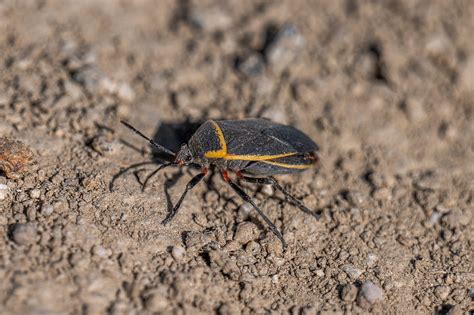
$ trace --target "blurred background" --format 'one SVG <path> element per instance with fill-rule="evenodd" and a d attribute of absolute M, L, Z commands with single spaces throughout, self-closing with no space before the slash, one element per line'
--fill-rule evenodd
<path fill-rule="evenodd" d="M 0 1 L 0 134 L 24 142 L 36 155 L 26 175 L 16 180 L 0 175 L 0 314 L 134 314 L 143 312 L 232 314 L 262 312 L 309 314 L 325 311 L 408 313 L 459 312 L 472 310 L 474 274 L 472 263 L 474 179 L 474 3 L 470 1 L 246 1 L 63 1 Z M 253 213 L 216 176 L 189 194 L 178 217 L 166 228 L 159 224 L 171 204 L 178 199 L 189 177 L 190 171 L 170 170 L 157 177 L 145 193 L 139 187 L 153 166 L 137 168 L 118 178 L 115 192 L 107 190 L 111 178 L 127 165 L 151 159 L 151 147 L 119 124 L 123 118 L 175 151 L 200 123 L 208 119 L 235 119 L 260 116 L 299 128 L 321 146 L 321 167 L 298 175 L 281 177 L 283 184 L 309 207 L 324 211 L 324 218 L 317 222 L 283 202 L 282 197 L 268 189 L 245 186 L 281 230 L 291 247 L 283 254 L 278 242 Z"/>

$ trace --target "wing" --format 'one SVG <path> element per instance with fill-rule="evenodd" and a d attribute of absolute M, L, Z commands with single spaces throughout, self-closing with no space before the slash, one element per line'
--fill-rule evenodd
<path fill-rule="evenodd" d="M 227 153 L 234 156 L 275 156 L 275 158 L 284 154 L 296 154 L 317 151 L 318 147 L 310 138 L 300 131 L 293 127 L 274 123 L 268 120 L 262 119 L 247 119 L 245 120 L 235 120 L 217 121 L 222 130 L 227 143 Z"/>

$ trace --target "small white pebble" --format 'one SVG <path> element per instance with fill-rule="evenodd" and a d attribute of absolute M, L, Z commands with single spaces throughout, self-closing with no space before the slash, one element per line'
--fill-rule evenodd
<path fill-rule="evenodd" d="M 253 209 L 252 205 L 251 204 L 246 202 L 247 203 L 243 203 L 241 207 L 239 208 L 239 212 L 243 212 L 241 213 L 245 215 L 243 216 L 248 216 L 248 215 Z"/>
<path fill-rule="evenodd" d="M 2 200 L 6 199 L 9 193 L 9 188 L 8 186 L 4 184 L 0 184 L 0 200 Z"/>
<path fill-rule="evenodd" d="M 364 282 L 361 288 L 361 291 L 364 298 L 370 303 L 373 303 L 384 300 L 384 290 L 376 285 L 370 281 L 365 281 L 367 282 Z"/>
<path fill-rule="evenodd" d="M 325 275 L 323 270 L 319 269 L 317 270 L 316 271 L 316 275 L 319 277 L 323 277 Z"/>
<path fill-rule="evenodd" d="M 117 94 L 122 100 L 130 102 L 134 100 L 135 98 L 135 93 L 131 87 L 131 86 L 126 83 L 123 83 L 118 86 Z"/>
<path fill-rule="evenodd" d="M 107 249 L 104 246 L 100 245 L 94 245 L 92 249 L 92 253 L 96 256 L 103 258 L 109 257 Z"/>
<path fill-rule="evenodd" d="M 349 265 L 344 265 L 342 268 L 342 270 L 346 273 L 353 279 L 357 279 L 363 272 L 363 271 L 357 268 L 353 265 L 347 264 Z"/>
<path fill-rule="evenodd" d="M 279 283 L 279 279 L 278 275 L 273 275 L 272 278 L 272 282 L 273 284 L 277 284 Z"/>
<path fill-rule="evenodd" d="M 185 249 L 181 245 L 177 245 L 173 247 L 171 253 L 172 257 L 177 261 L 181 261 L 184 259 L 185 253 Z"/>
<path fill-rule="evenodd" d="M 38 199 L 40 197 L 41 193 L 42 192 L 38 189 L 34 189 L 30 190 L 29 194 L 30 198 L 34 199 Z"/>
<path fill-rule="evenodd" d="M 272 186 L 270 185 L 265 185 L 262 187 L 262 191 L 265 195 L 270 196 L 272 196 L 274 194 L 274 190 Z"/>
<path fill-rule="evenodd" d="M 41 206 L 41 213 L 43 216 L 47 216 L 51 215 L 54 211 L 54 208 L 51 204 L 47 203 L 46 203 Z"/>
<path fill-rule="evenodd" d="M 376 263 L 378 259 L 378 256 L 374 255 L 376 254 L 370 253 L 367 256 L 367 266 L 369 267 L 373 267 Z"/>

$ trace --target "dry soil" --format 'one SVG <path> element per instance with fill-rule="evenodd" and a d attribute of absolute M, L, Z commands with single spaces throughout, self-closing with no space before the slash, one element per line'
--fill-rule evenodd
<path fill-rule="evenodd" d="M 23 172 L 16 180 L 10 155 L 0 178 L 0 314 L 240 314 L 269 313 L 313 314 L 317 313 L 460 314 L 474 310 L 473 230 L 474 180 L 474 2 L 470 1 L 193 1 L 7 1 L 0 1 L 0 136 L 22 142 L 35 153 L 35 162 L 20 166 Z M 234 119 L 248 117 L 264 117 L 302 129 L 320 145 L 321 166 L 297 175 L 279 177 L 282 184 L 309 207 L 324 214 L 319 222 L 286 203 L 282 196 L 267 187 L 243 186 L 283 232 L 290 248 L 284 253 L 278 240 L 254 212 L 216 175 L 190 192 L 175 220 L 165 227 L 160 224 L 170 206 L 176 202 L 194 170 L 167 169 L 142 192 L 140 185 L 155 165 L 143 165 L 117 177 L 112 193 L 108 186 L 114 175 L 133 163 L 157 159 L 148 144 L 118 123 L 124 118 L 175 151 L 205 119 Z"/>

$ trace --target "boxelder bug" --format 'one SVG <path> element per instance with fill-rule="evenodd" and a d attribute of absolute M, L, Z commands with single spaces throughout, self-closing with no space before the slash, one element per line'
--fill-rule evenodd
<path fill-rule="evenodd" d="M 194 166 L 200 168 L 201 172 L 192 178 L 188 183 L 178 202 L 162 222 L 163 225 L 169 223 L 177 213 L 183 200 L 188 192 L 203 179 L 211 165 L 217 168 L 221 173 L 223 178 L 244 201 L 250 203 L 276 236 L 281 240 L 284 248 L 286 248 L 286 243 L 281 233 L 276 227 L 254 202 L 249 195 L 230 178 L 228 172 L 235 172 L 238 179 L 252 183 L 272 185 L 276 189 L 280 191 L 288 198 L 290 202 L 304 212 L 319 219 L 319 214 L 312 212 L 276 182 L 272 175 L 300 172 L 316 164 L 319 159 L 317 154 L 318 146 L 306 135 L 293 127 L 279 124 L 263 119 L 246 119 L 242 120 L 226 120 L 216 121 L 210 120 L 201 125 L 186 144 L 183 144 L 177 154 L 160 145 L 126 122 L 122 121 L 124 125 L 142 137 L 159 150 L 173 157 L 172 162 L 164 163 L 147 176 L 143 184 L 143 190 L 151 178 L 162 169 L 169 166 Z M 111 183 L 111 189 L 116 178 L 125 172 L 128 168 L 115 176 Z M 137 164 L 136 166 L 144 165 L 146 162 Z"/>

